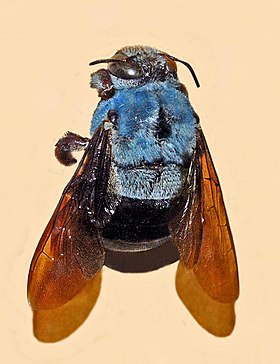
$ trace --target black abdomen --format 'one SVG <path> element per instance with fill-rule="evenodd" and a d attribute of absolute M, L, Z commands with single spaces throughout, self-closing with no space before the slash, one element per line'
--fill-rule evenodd
<path fill-rule="evenodd" d="M 164 200 L 142 200 L 127 198 L 122 199 L 110 221 L 103 229 L 103 242 L 106 252 L 105 264 L 111 268 L 124 272 L 144 272 L 154 270 L 177 261 L 179 257 L 177 249 L 171 240 L 168 227 L 168 217 L 170 213 L 170 206 L 168 201 Z"/>

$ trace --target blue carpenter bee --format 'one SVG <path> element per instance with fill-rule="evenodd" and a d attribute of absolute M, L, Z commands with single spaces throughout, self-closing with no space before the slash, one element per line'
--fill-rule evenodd
<path fill-rule="evenodd" d="M 68 303 L 81 293 L 104 265 L 122 272 L 143 272 L 155 270 L 180 259 L 186 269 L 192 271 L 203 291 L 214 300 L 224 303 L 234 303 L 239 293 L 237 266 L 233 241 L 218 179 L 197 115 L 190 104 L 186 88 L 178 81 L 176 62 L 181 62 L 189 68 L 197 85 L 198 81 L 191 66 L 187 63 L 151 47 L 133 46 L 121 48 L 112 58 L 95 61 L 90 64 L 108 63 L 108 69 L 101 69 L 91 75 L 91 87 L 96 89 L 101 99 L 93 116 L 91 124 L 91 140 L 69 132 L 56 143 L 55 155 L 62 164 L 71 165 L 76 162 L 71 152 L 85 149 L 84 154 L 72 178 L 64 190 L 57 207 L 41 238 L 31 264 L 28 282 L 28 297 L 34 312 L 56 309 Z"/>

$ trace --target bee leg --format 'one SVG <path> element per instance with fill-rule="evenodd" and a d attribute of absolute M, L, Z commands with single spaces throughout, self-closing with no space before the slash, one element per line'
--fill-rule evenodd
<path fill-rule="evenodd" d="M 110 76 L 107 70 L 103 69 L 101 69 L 96 72 L 94 72 L 91 76 L 90 86 L 93 88 L 97 89 L 98 93 L 98 96 L 103 100 L 107 100 L 111 98 L 115 93 L 115 90 Z"/>
<path fill-rule="evenodd" d="M 69 166 L 77 162 L 77 161 L 73 156 L 71 152 L 84 150 L 88 145 L 89 141 L 89 138 L 83 137 L 80 136 L 74 133 L 68 131 L 63 137 L 59 139 L 55 146 L 55 155 L 59 162 L 65 166 Z"/>

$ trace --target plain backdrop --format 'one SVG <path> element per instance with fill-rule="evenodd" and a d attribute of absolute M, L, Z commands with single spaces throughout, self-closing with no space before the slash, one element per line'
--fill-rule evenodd
<path fill-rule="evenodd" d="M 1 192 L 0 336 L 1 362 L 18 363 L 80 363 L 149 364 L 178 363 L 206 364 L 235 363 L 279 363 L 279 306 L 280 302 L 279 283 L 280 250 L 279 237 L 279 15 L 280 2 L 275 0 L 199 1 L 179 0 L 167 1 L 104 1 L 2 0 L 0 4 L 1 72 Z M 187 85 L 192 103 L 200 118 L 221 183 L 235 241 L 240 271 L 241 294 L 236 306 L 237 321 L 234 332 L 227 338 L 214 337 L 199 326 L 177 297 L 174 283 L 176 264 L 147 274 L 123 274 L 104 268 L 101 294 L 97 304 L 84 325 L 66 340 L 53 344 L 44 344 L 37 341 L 32 335 L 32 313 L 26 299 L 26 283 L 30 260 L 40 236 L 57 203 L 63 189 L 76 167 L 65 168 L 56 161 L 53 151 L 55 143 L 67 129 L 88 137 L 90 119 L 98 101 L 96 92 L 89 87 L 89 75 L 94 70 L 87 65 L 91 60 L 110 56 L 123 45 L 151 45 L 192 63 L 202 86 L 198 90 L 185 67 L 178 65 L 180 79 Z"/>

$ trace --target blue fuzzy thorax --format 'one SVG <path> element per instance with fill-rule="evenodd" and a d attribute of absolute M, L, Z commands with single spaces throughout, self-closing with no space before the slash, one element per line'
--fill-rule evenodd
<path fill-rule="evenodd" d="M 181 92 L 170 81 L 158 82 L 148 83 L 144 86 L 117 90 L 114 96 L 108 100 L 102 100 L 98 105 L 92 119 L 91 130 L 91 135 L 107 116 L 108 110 L 115 110 L 118 115 L 118 124 L 113 128 L 112 135 L 112 156 L 115 163 L 120 166 L 136 166 L 142 163 L 153 163 L 160 160 L 166 165 L 171 164 L 182 165 L 185 158 L 186 154 L 192 154 L 195 143 L 196 121 L 194 117 L 194 112 L 186 95 Z M 162 139 L 158 139 L 159 117 L 160 109 L 163 109 L 167 119 L 170 131 L 167 137 Z"/>

